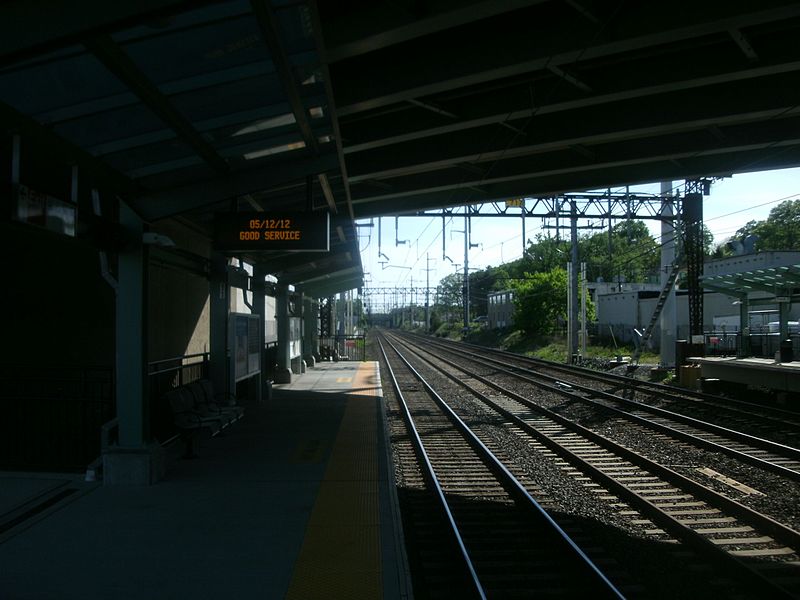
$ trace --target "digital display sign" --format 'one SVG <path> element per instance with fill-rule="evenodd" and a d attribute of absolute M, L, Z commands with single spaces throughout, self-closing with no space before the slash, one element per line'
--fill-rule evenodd
<path fill-rule="evenodd" d="M 328 213 L 300 213 L 238 212 L 217 215 L 215 223 L 215 246 L 217 250 L 225 252 L 272 251 L 316 252 L 330 251 L 330 219 Z"/>

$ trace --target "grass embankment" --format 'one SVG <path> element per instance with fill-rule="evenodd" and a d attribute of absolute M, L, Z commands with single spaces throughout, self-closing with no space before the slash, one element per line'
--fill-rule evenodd
<path fill-rule="evenodd" d="M 527 336 L 522 332 L 483 328 L 477 325 L 472 327 L 465 338 L 461 326 L 452 326 L 443 325 L 436 331 L 435 335 L 452 339 L 461 339 L 474 344 L 501 349 L 555 362 L 565 362 L 567 357 L 566 341 L 563 336 L 533 337 Z M 631 356 L 635 349 L 626 347 L 616 348 L 604 346 L 588 345 L 585 360 L 610 361 L 615 359 L 618 355 Z M 639 360 L 640 364 L 659 364 L 659 355 L 649 352 L 644 352 Z"/>

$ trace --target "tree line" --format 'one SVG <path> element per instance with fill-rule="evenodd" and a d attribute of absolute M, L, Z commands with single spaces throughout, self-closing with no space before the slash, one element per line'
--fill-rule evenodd
<path fill-rule="evenodd" d="M 539 233 L 528 245 L 523 258 L 495 267 L 489 267 L 469 274 L 471 316 L 484 315 L 488 312 L 487 298 L 491 292 L 510 290 L 514 293 L 515 311 L 515 327 L 535 336 L 545 333 L 566 319 L 567 263 L 570 259 L 571 243 L 567 240 Z M 579 236 L 578 243 L 579 262 L 586 262 L 588 281 L 643 282 L 658 283 L 661 257 L 661 241 L 650 234 L 648 227 L 643 221 L 627 220 L 616 224 L 610 230 Z M 704 253 L 709 258 L 723 258 L 736 252 L 737 244 L 748 240 L 755 250 L 800 250 L 800 200 L 788 200 L 772 209 L 766 220 L 748 222 L 730 238 L 715 246 L 712 233 L 704 226 Z M 454 273 L 441 280 L 437 298 L 437 322 L 442 319 L 438 309 L 447 310 L 458 317 L 463 305 L 463 273 Z M 589 305 L 590 319 L 594 308 Z"/>

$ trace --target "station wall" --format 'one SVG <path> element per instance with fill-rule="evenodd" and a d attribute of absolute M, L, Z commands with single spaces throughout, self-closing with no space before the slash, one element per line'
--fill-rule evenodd
<path fill-rule="evenodd" d="M 204 352 L 210 350 L 210 309 L 208 280 L 199 273 L 194 273 L 151 256 L 149 278 L 149 300 L 148 307 L 150 323 L 148 334 L 148 359 L 151 361 Z M 209 257 L 211 248 L 208 239 L 176 221 L 165 221 L 153 229 L 174 241 L 177 247 L 202 257 Z"/>
<path fill-rule="evenodd" d="M 4 354 L 9 363 L 42 366 L 85 365 L 113 367 L 114 363 L 114 321 L 115 301 L 114 292 L 101 276 L 97 251 L 68 237 L 30 226 L 11 224 L 3 226 L 1 253 L 3 257 L 5 287 L 3 317 Z"/>

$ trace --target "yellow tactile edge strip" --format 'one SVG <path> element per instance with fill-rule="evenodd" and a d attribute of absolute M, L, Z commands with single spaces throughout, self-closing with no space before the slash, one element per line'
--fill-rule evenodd
<path fill-rule="evenodd" d="M 360 365 L 351 388 L 358 390 L 349 395 L 342 420 L 320 488 L 307 526 L 306 533 L 286 596 L 287 600 L 381 598 L 382 589 L 376 422 L 378 381 L 374 363 Z"/>

